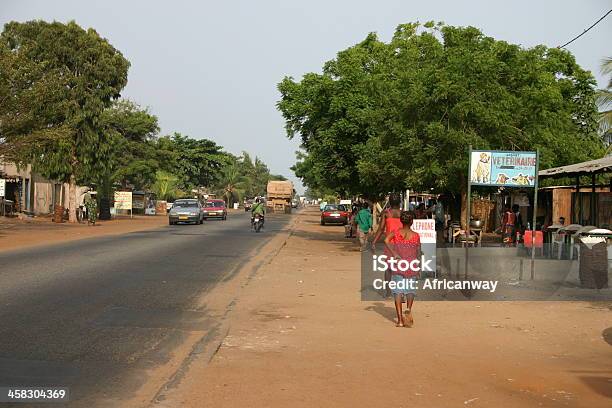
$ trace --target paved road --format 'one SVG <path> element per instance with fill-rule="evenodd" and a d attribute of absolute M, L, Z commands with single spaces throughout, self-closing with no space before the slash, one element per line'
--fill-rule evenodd
<path fill-rule="evenodd" d="M 227 221 L 208 220 L 202 225 L 167 226 L 152 230 L 79 241 L 41 248 L 0 253 L 0 386 L 67 385 L 71 387 L 71 406 L 112 406 L 133 395 L 147 379 L 147 370 L 167 362 L 173 349 L 184 342 L 190 332 L 205 330 L 215 323 L 215 316 L 195 307 L 196 301 L 204 292 L 213 290 L 217 282 L 230 276 L 245 259 L 250 250 L 262 246 L 288 222 L 290 216 L 268 216 L 264 233 L 259 234 L 249 231 L 248 213 L 230 214 Z"/>

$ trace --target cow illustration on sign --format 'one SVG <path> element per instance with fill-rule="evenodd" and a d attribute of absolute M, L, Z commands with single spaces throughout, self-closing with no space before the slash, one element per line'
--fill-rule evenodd
<path fill-rule="evenodd" d="M 478 163 L 473 171 L 471 178 L 473 183 L 490 183 L 491 167 L 491 154 L 488 152 L 473 152 L 472 155 L 477 157 L 472 157 L 472 162 L 476 162 L 476 158 Z"/>

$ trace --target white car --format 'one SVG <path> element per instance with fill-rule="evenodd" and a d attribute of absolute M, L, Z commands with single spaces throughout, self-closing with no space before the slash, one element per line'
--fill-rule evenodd
<path fill-rule="evenodd" d="M 169 213 L 169 224 L 174 225 L 182 222 L 187 223 L 202 224 L 204 219 L 203 213 L 203 209 L 198 199 L 181 199 L 175 201 L 173 206 Z"/>

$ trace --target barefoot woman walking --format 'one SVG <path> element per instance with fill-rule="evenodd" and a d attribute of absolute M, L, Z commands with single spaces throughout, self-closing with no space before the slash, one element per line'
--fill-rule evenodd
<path fill-rule="evenodd" d="M 399 217 L 404 227 L 387 235 L 385 241 L 385 245 L 392 254 L 394 258 L 398 260 L 402 259 L 409 262 L 420 258 L 421 248 L 420 237 L 418 233 L 411 229 L 414 217 L 413 213 L 404 210 Z M 396 288 L 391 290 L 394 296 L 397 319 L 397 326 L 401 327 L 405 326 L 410 327 L 413 325 L 412 309 L 415 293 L 417 272 L 410 270 L 393 272 L 391 280 L 396 283 L 404 281 L 404 288 Z M 402 311 L 402 304 L 404 300 L 406 303 L 406 318 L 405 320 Z"/>
<path fill-rule="evenodd" d="M 372 242 L 372 250 L 374 254 L 376 250 L 375 245 L 384 233 L 386 236 L 395 231 L 403 227 L 400 218 L 401 211 L 400 209 L 401 201 L 401 196 L 397 193 L 391 193 L 389 196 L 389 204 L 390 208 L 382 213 L 382 214 L 374 240 Z M 385 283 L 389 282 L 391 278 L 391 272 L 387 270 L 384 277 Z M 387 297 L 391 296 L 391 292 L 387 286 L 385 296 Z M 385 255 L 390 256 L 392 255 L 385 246 Z"/>

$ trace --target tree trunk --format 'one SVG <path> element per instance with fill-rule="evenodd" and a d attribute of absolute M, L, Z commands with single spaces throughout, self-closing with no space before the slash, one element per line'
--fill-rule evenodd
<path fill-rule="evenodd" d="M 466 186 L 462 186 L 461 191 L 461 224 L 463 229 L 467 229 L 467 221 L 466 223 L 467 217 L 467 188 Z"/>
<path fill-rule="evenodd" d="M 74 174 L 71 173 L 69 183 L 69 223 L 77 223 L 76 209 L 77 203 L 76 205 L 77 199 L 77 191 L 76 178 Z"/>

